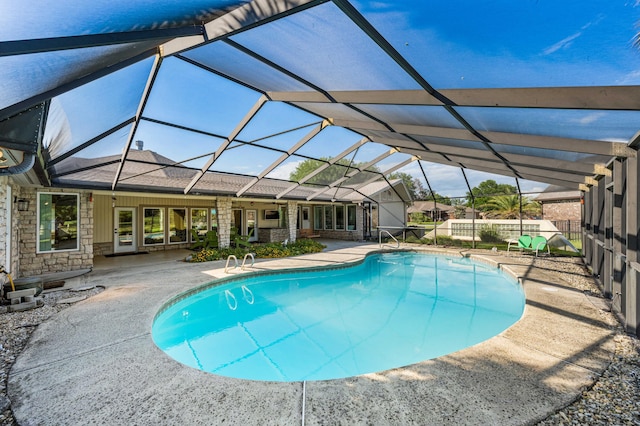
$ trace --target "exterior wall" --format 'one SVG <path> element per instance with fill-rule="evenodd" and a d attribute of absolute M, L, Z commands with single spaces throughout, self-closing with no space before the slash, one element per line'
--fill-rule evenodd
<path fill-rule="evenodd" d="M 568 220 L 581 220 L 581 206 L 580 201 L 571 201 L 561 202 L 546 202 L 542 203 L 542 219 L 553 221 Z"/>
<path fill-rule="evenodd" d="M 385 190 L 373 197 L 373 198 L 377 203 L 374 207 L 372 221 L 373 231 L 378 227 L 385 229 L 393 233 L 393 228 L 402 228 L 406 227 L 407 215 L 407 207 L 404 201 L 392 190 Z"/>
<path fill-rule="evenodd" d="M 19 247 L 19 277 L 40 275 L 54 272 L 69 271 L 92 268 L 93 264 L 93 233 L 94 229 L 93 216 L 93 206 L 89 199 L 89 192 L 70 190 L 65 190 L 66 193 L 79 193 L 79 204 L 80 204 L 78 234 L 79 242 L 79 250 L 51 252 L 47 253 L 37 253 L 37 234 L 38 230 L 37 211 L 37 192 L 45 193 L 50 191 L 38 191 L 34 188 L 21 188 L 20 197 L 29 201 L 29 210 L 25 212 L 16 212 L 18 217 Z M 50 192 L 63 192 L 57 189 Z"/>
<path fill-rule="evenodd" d="M 162 207 L 211 208 L 216 206 L 216 201 L 213 199 L 186 199 L 183 197 L 164 197 L 139 195 L 123 195 L 116 193 L 113 195 L 94 195 L 94 211 L 96 226 L 94 240 L 96 244 L 107 243 L 111 245 L 110 253 L 113 251 L 114 207 L 133 207 L 138 208 L 137 221 L 141 224 L 140 216 L 142 212 L 141 208 L 146 207 Z M 140 248 L 142 243 L 140 239 L 139 246 Z"/>

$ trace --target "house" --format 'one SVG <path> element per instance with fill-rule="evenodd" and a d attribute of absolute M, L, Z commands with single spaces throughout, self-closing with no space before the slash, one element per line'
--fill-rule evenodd
<path fill-rule="evenodd" d="M 457 206 L 449 205 L 428 200 L 429 201 L 414 201 L 407 211 L 408 214 L 415 213 L 421 213 L 427 216 L 433 221 L 444 221 L 456 218 L 458 219 L 473 218 L 473 209 L 465 206 Z M 476 211 L 476 219 L 480 214 Z"/>
<path fill-rule="evenodd" d="M 583 204 L 583 195 L 582 191 L 576 190 L 555 185 L 550 185 L 534 199 L 541 205 L 541 218 L 549 221 L 561 231 L 568 239 L 580 239 L 581 235 L 581 223 Z"/>
<path fill-rule="evenodd" d="M 48 273 L 92 268 L 94 256 L 188 248 L 193 243 L 190 229 L 202 234 L 211 229 L 217 230 L 221 247 L 231 244 L 231 229 L 236 228 L 241 235 L 251 235 L 250 242 L 291 241 L 304 236 L 351 240 L 369 238 L 379 224 L 397 227 L 405 226 L 406 204 L 411 200 L 402 181 L 363 182 L 350 188 L 337 186 L 332 188 L 296 184 L 289 181 L 219 173 L 205 173 L 192 194 L 178 194 L 167 184 L 187 186 L 197 172 L 151 150 L 145 150 L 141 143 L 137 149 L 130 149 L 125 166 L 119 169 L 119 155 L 90 159 L 71 157 L 59 163 L 57 172 L 61 177 L 56 187 L 37 186 L 37 168 L 24 174 L 0 177 L 5 219 L 12 224 L 7 243 L 6 260 L 14 276 L 30 276 Z M 118 172 L 121 182 L 115 191 L 103 190 Z M 274 194 L 287 193 L 282 198 L 274 198 Z"/>
<path fill-rule="evenodd" d="M 544 191 L 533 199 L 541 204 L 542 218 L 547 220 L 554 221 L 569 220 L 578 221 L 581 219 L 582 203 L 582 191 L 561 187 L 557 185 L 549 185 Z"/>

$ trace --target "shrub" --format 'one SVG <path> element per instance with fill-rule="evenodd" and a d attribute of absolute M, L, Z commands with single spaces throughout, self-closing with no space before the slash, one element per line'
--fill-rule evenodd
<path fill-rule="evenodd" d="M 230 255 L 234 255 L 238 259 L 242 259 L 247 253 L 252 252 L 256 258 L 279 258 L 299 255 L 304 254 L 321 252 L 326 247 L 314 240 L 308 239 L 298 239 L 295 243 L 291 243 L 285 246 L 282 242 L 277 242 L 262 244 L 256 244 L 249 248 L 204 249 L 191 256 L 189 262 L 200 262 L 220 260 L 224 260 Z"/>
<path fill-rule="evenodd" d="M 481 242 L 498 243 L 505 241 L 500 233 L 498 227 L 492 224 L 486 224 L 481 226 L 480 230 L 478 232 Z"/>

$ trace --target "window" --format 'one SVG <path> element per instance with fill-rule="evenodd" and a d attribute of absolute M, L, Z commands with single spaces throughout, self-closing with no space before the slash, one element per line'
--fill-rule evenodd
<path fill-rule="evenodd" d="M 264 215 L 263 213 L 264 220 L 278 220 L 280 217 L 279 211 L 277 210 L 264 210 Z"/>
<path fill-rule="evenodd" d="M 323 228 L 322 224 L 323 216 L 323 211 L 322 206 L 314 206 L 314 230 L 322 230 Z"/>
<path fill-rule="evenodd" d="M 144 245 L 164 244 L 165 237 L 164 234 L 164 209 L 160 208 L 144 208 L 143 218 L 144 234 L 143 236 L 144 240 Z"/>
<path fill-rule="evenodd" d="M 324 229 L 329 230 L 333 229 L 333 206 L 324 206 Z"/>
<path fill-rule="evenodd" d="M 182 208 L 168 208 L 169 230 L 169 243 L 180 243 L 187 242 L 187 230 L 186 209 Z"/>
<path fill-rule="evenodd" d="M 287 206 L 281 206 L 278 208 L 279 214 L 279 227 L 282 228 L 287 228 L 288 226 L 288 210 Z"/>
<path fill-rule="evenodd" d="M 338 230 L 344 230 L 345 228 L 345 209 L 343 205 L 336 205 L 335 208 L 335 229 Z"/>
<path fill-rule="evenodd" d="M 356 205 L 348 205 L 347 208 L 347 230 L 356 230 Z"/>
<path fill-rule="evenodd" d="M 38 193 L 38 248 L 37 252 L 46 252 L 66 250 L 79 250 L 79 240 L 78 236 L 79 226 L 79 194 L 45 193 Z"/>
<path fill-rule="evenodd" d="M 211 230 L 217 230 L 218 223 L 217 218 L 217 212 L 216 208 L 211 208 L 210 212 L 211 214 Z"/>
<path fill-rule="evenodd" d="M 203 208 L 192 208 L 191 211 L 191 229 L 196 231 L 198 235 L 202 236 L 206 234 L 208 228 L 207 213 L 207 209 Z"/>

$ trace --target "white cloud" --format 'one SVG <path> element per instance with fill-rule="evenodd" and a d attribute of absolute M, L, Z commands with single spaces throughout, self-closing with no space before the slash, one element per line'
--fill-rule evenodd
<path fill-rule="evenodd" d="M 580 31 L 566 38 L 543 50 L 543 55 L 549 55 L 561 49 L 564 49 L 570 47 L 573 41 L 582 35 L 582 32 Z"/>
<path fill-rule="evenodd" d="M 625 75 L 621 78 L 617 80 L 617 84 L 622 85 L 635 85 L 640 84 L 640 70 L 635 70 Z"/>
<path fill-rule="evenodd" d="M 298 161 L 294 161 L 284 164 L 277 168 L 267 175 L 269 178 L 280 179 L 288 180 L 290 175 L 298 166 L 303 160 Z"/>
<path fill-rule="evenodd" d="M 584 117 L 571 121 L 577 122 L 579 124 L 585 125 L 590 124 L 598 120 L 602 117 L 606 115 L 605 113 L 601 112 L 596 112 L 585 115 Z"/>

